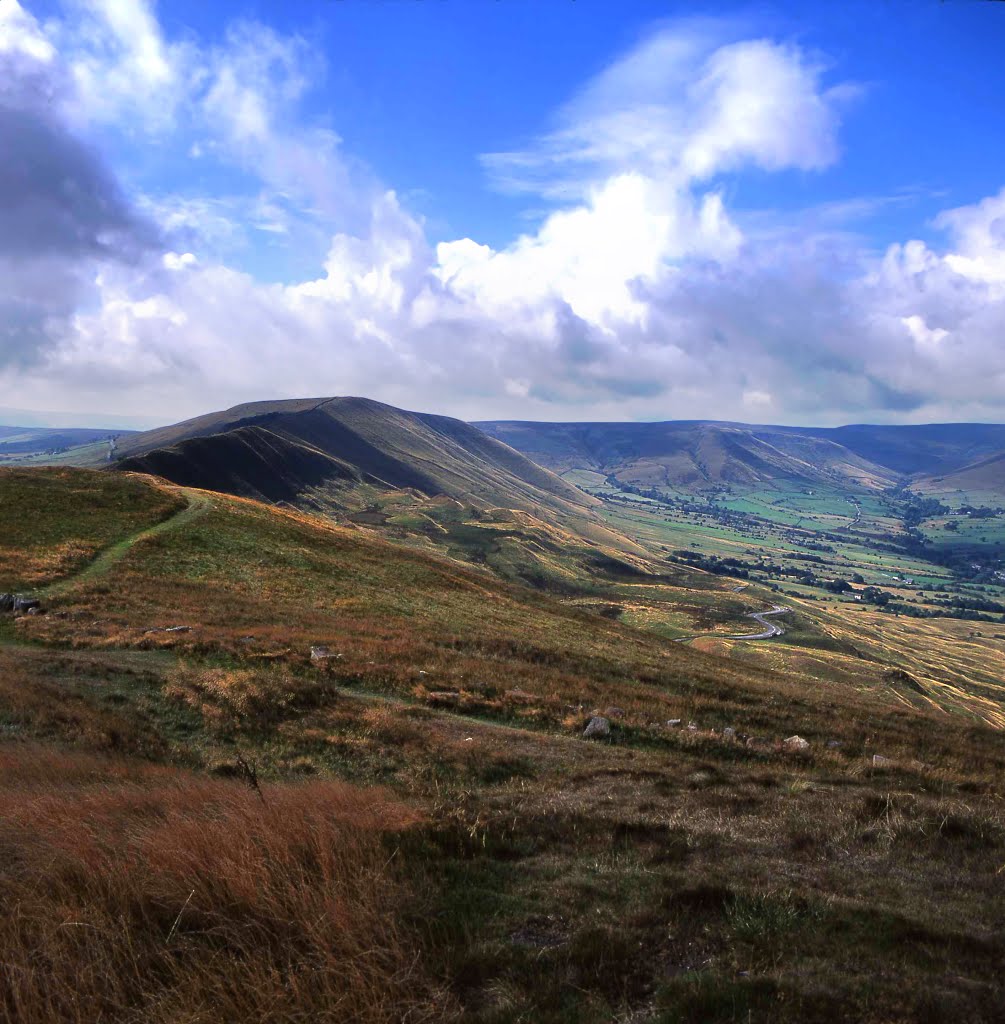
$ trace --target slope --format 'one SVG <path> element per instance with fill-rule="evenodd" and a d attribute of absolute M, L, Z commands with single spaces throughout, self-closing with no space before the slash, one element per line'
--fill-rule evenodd
<path fill-rule="evenodd" d="M 776 481 L 843 483 L 878 490 L 895 482 L 897 474 L 862 457 L 830 439 L 788 429 L 699 421 L 656 423 L 605 423 L 559 424 L 516 422 L 490 422 L 478 424 L 482 429 L 558 473 L 582 468 L 617 477 L 620 482 L 642 487 L 666 487 L 688 491 L 699 491 L 730 484 L 752 485 Z"/>
<path fill-rule="evenodd" d="M 131 493 L 136 477 L 73 473 L 60 544 L 94 514 L 121 556 L 64 577 L 43 614 L 5 622 L 0 638 L 0 895 L 10 910 L 0 930 L 0 960 L 11 967 L 0 1022 L 80 1022 L 82 1003 L 109 1020 L 314 1020 L 601 1021 L 620 1020 L 886 1024 L 997 1020 L 1001 1004 L 1000 866 L 1005 855 L 1001 735 L 960 716 L 893 704 L 881 694 L 711 657 L 446 561 L 392 544 L 366 530 L 239 498 L 145 482 L 167 504 L 199 502 L 199 514 L 174 516 L 159 532 L 106 501 L 109 487 Z M 0 499 L 0 551 L 13 518 L 42 515 L 57 484 L 42 471 L 19 489 L 19 507 Z M 595 707 L 609 721 L 601 743 L 581 737 Z M 807 747 L 782 742 L 797 731 Z"/>
<path fill-rule="evenodd" d="M 153 473 L 170 480 L 249 497 L 289 502 L 326 488 L 335 504 L 360 505 L 371 494 L 364 489 L 362 502 L 350 497 L 360 485 L 383 490 L 411 489 L 427 496 L 442 494 L 485 508 L 500 506 L 527 510 L 582 515 L 594 501 L 510 448 L 469 425 L 450 418 L 407 412 L 361 398 L 331 398 L 251 404 L 131 437 L 121 445 L 120 469 Z"/>

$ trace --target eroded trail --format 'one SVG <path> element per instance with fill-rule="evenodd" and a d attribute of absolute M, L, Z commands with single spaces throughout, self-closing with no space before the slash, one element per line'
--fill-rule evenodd
<path fill-rule="evenodd" d="M 62 595 L 80 583 L 102 576 L 125 557 L 135 544 L 143 540 L 184 526 L 202 514 L 211 504 L 209 495 L 185 490 L 184 495 L 188 504 L 165 520 L 143 529 L 103 550 L 95 559 L 78 572 L 57 581 L 41 589 L 37 594 L 42 600 Z"/>

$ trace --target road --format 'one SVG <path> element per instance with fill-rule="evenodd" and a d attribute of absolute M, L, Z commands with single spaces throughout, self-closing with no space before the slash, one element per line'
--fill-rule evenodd
<path fill-rule="evenodd" d="M 784 614 L 790 611 L 788 607 L 777 605 L 766 611 L 751 613 L 747 616 L 765 627 L 762 632 L 745 634 L 720 634 L 712 633 L 700 634 L 676 638 L 675 642 L 681 643 L 704 637 L 709 638 L 739 640 L 764 640 L 783 635 L 785 631 L 782 626 L 767 621 L 768 617 Z"/>

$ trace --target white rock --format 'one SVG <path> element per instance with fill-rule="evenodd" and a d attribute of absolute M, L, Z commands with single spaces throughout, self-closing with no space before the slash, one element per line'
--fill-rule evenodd
<path fill-rule="evenodd" d="M 797 735 L 794 735 L 784 740 L 783 746 L 787 750 L 797 752 L 805 752 L 809 750 L 810 746 L 809 742 L 805 739 Z"/>
<path fill-rule="evenodd" d="M 600 738 L 607 737 L 610 733 L 610 724 L 609 720 L 601 716 L 594 716 L 589 721 L 583 733 L 583 738 Z"/>

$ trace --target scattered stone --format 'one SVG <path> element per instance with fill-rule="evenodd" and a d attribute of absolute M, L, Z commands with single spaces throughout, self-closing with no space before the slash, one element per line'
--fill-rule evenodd
<path fill-rule="evenodd" d="M 329 647 L 321 645 L 310 647 L 310 657 L 312 662 L 317 662 L 342 659 L 343 655 L 340 653 L 332 651 Z"/>
<path fill-rule="evenodd" d="M 697 724 L 693 722 L 689 722 L 687 728 L 691 732 L 699 730 Z"/>
<path fill-rule="evenodd" d="M 145 630 L 144 635 L 148 634 L 163 633 L 176 633 L 191 632 L 192 626 L 182 625 L 167 627 L 156 627 Z"/>
<path fill-rule="evenodd" d="M 602 716 L 592 716 L 583 733 L 583 738 L 603 738 L 609 736 L 611 728 L 609 720 Z"/>
<path fill-rule="evenodd" d="M 731 727 L 724 727 L 722 734 L 724 739 L 729 740 L 735 740 L 737 735 L 735 728 Z"/>
<path fill-rule="evenodd" d="M 890 765 L 894 763 L 892 759 L 878 754 L 874 754 L 872 760 L 873 766 L 879 766 Z"/>
<path fill-rule="evenodd" d="M 32 609 L 36 609 L 40 607 L 40 602 L 36 599 L 27 597 L 23 595 L 14 593 L 0 593 L 0 612 L 11 612 L 15 614 L 26 613 Z"/>
<path fill-rule="evenodd" d="M 809 750 L 810 746 L 809 742 L 803 738 L 797 735 L 793 735 L 782 742 L 785 749 L 791 752 L 805 753 Z"/>

